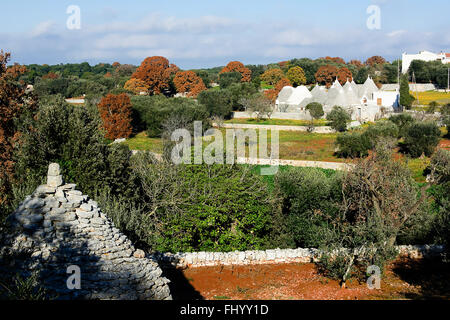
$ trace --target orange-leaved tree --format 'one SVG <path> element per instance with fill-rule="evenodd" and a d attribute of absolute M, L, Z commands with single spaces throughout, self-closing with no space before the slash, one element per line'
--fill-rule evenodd
<path fill-rule="evenodd" d="M 363 65 L 361 61 L 356 59 L 352 60 L 347 64 L 352 65 L 353 65 L 357 67 L 358 69 L 362 67 L 363 67 Z"/>
<path fill-rule="evenodd" d="M 344 85 L 347 81 L 351 82 L 353 79 L 353 75 L 351 71 L 347 68 L 345 67 L 343 67 L 339 69 L 337 77 L 341 85 Z"/>
<path fill-rule="evenodd" d="M 188 97 L 196 97 L 201 92 L 207 89 L 203 81 L 195 72 L 191 71 L 179 71 L 175 76 L 173 80 L 175 86 L 178 93 L 188 93 Z"/>
<path fill-rule="evenodd" d="M 251 80 L 251 70 L 245 67 L 241 62 L 237 61 L 231 61 L 233 62 L 229 62 L 227 66 L 222 69 L 220 73 L 238 72 L 240 73 L 242 77 L 241 81 L 244 82 L 250 82 Z"/>
<path fill-rule="evenodd" d="M 291 86 L 291 83 L 289 79 L 287 78 L 282 78 L 276 85 L 274 89 L 266 90 L 265 92 L 265 96 L 273 102 L 275 102 L 278 96 L 282 89 L 286 86 Z"/>
<path fill-rule="evenodd" d="M 99 112 L 103 123 L 103 126 L 106 131 L 105 137 L 108 139 L 127 138 L 131 135 L 132 131 L 131 123 L 132 107 L 131 101 L 128 95 L 124 93 L 116 95 L 109 94 L 103 98 L 98 105 Z"/>
<path fill-rule="evenodd" d="M 0 204 L 6 201 L 14 178 L 14 168 L 15 164 L 12 156 L 14 148 L 20 135 L 15 121 L 27 110 L 36 110 L 36 104 L 32 96 L 28 96 L 25 90 L 25 86 L 22 82 L 18 81 L 19 76 L 26 72 L 26 68 L 16 64 L 7 68 L 7 64 L 10 58 L 10 54 L 0 49 Z"/>
<path fill-rule="evenodd" d="M 315 75 L 316 80 L 318 83 L 326 85 L 328 87 L 330 87 L 333 82 L 336 78 L 338 73 L 338 68 L 332 65 L 326 65 L 319 67 L 319 68 Z"/>
<path fill-rule="evenodd" d="M 379 56 L 374 56 L 369 58 L 368 58 L 365 63 L 366 65 L 373 66 L 380 64 L 382 64 L 386 63 L 386 61 L 383 57 Z"/>
<path fill-rule="evenodd" d="M 159 56 L 155 56 L 146 58 L 137 69 L 131 77 L 142 80 L 148 85 L 150 94 L 159 94 L 170 87 L 170 81 L 171 75 L 176 73 L 179 70 L 177 66 L 172 64 L 169 64 L 169 60 L 163 57 Z"/>
<path fill-rule="evenodd" d="M 147 93 L 149 89 L 148 85 L 142 80 L 133 78 L 129 79 L 124 85 L 124 89 L 125 89 L 134 93 L 135 94 L 139 94 L 142 92 L 143 92 Z"/>

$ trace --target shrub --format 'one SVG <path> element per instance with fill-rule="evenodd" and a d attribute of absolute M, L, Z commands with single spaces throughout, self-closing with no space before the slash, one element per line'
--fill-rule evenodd
<path fill-rule="evenodd" d="M 335 218 L 339 211 L 337 204 L 341 201 L 342 176 L 338 172 L 328 177 L 321 169 L 305 168 L 293 168 L 288 170 L 279 172 L 275 177 L 275 188 L 283 202 L 285 218 L 289 227 L 288 231 L 295 242 L 295 247 L 319 247 L 323 242 L 323 236 L 327 229 L 330 228 L 329 222 Z"/>
<path fill-rule="evenodd" d="M 214 117 L 215 116 L 223 118 L 228 118 L 231 116 L 233 108 L 232 103 L 232 98 L 230 92 L 227 90 L 208 90 L 200 93 L 197 98 L 199 103 L 205 107 L 210 117 Z"/>
<path fill-rule="evenodd" d="M 308 104 L 305 109 L 309 111 L 312 118 L 315 119 L 320 119 L 324 114 L 323 108 L 321 104 L 316 102 L 314 102 L 309 104 Z"/>
<path fill-rule="evenodd" d="M 404 137 L 407 128 L 410 124 L 414 123 L 414 120 L 411 115 L 410 115 L 406 113 L 401 113 L 390 117 L 389 120 L 395 124 L 396 124 L 399 130 L 399 134 L 398 136 L 399 138 Z"/>
<path fill-rule="evenodd" d="M 360 132 L 356 131 L 354 132 L 339 134 L 336 139 L 336 143 L 335 143 L 338 148 L 337 155 L 344 158 L 356 158 L 367 157 L 368 153 L 372 146 L 372 142 L 369 137 L 370 136 Z"/>
<path fill-rule="evenodd" d="M 37 117 L 28 119 L 23 126 L 20 146 L 14 154 L 17 161 L 16 174 L 19 184 L 35 183 L 46 176 L 49 163 L 56 162 L 61 165 L 64 177 L 68 181 L 77 183 L 83 191 L 93 196 L 102 188 L 128 196 L 132 195 L 135 190 L 130 179 L 129 161 L 131 153 L 126 146 L 117 144 L 109 146 L 104 142 L 103 133 L 99 130 L 101 122 L 98 115 L 98 111 L 93 108 L 81 108 L 68 105 L 61 101 L 54 101 L 40 107 Z"/>
<path fill-rule="evenodd" d="M 167 98 L 161 95 L 157 96 L 135 96 L 131 99 L 133 107 L 133 126 L 138 130 L 145 129 L 149 137 L 161 137 L 164 130 L 164 123 L 171 118 L 178 118 L 183 119 L 182 127 L 174 128 L 175 129 L 182 128 L 193 129 L 193 121 L 202 121 L 205 131 L 209 126 L 208 113 L 203 105 L 200 105 L 194 100 L 186 98 Z"/>
<path fill-rule="evenodd" d="M 434 114 L 436 112 L 437 108 L 440 105 L 435 101 L 431 101 L 433 102 L 430 102 L 428 107 L 426 111 L 426 112 L 430 114 Z"/>
<path fill-rule="evenodd" d="M 437 212 L 437 216 L 435 222 L 434 229 L 436 233 L 436 239 L 437 243 L 446 245 L 448 257 L 450 258 L 450 151 L 447 150 L 439 149 L 432 157 L 430 165 L 432 172 L 432 177 L 436 185 L 432 193 L 435 200 L 434 204 Z"/>
<path fill-rule="evenodd" d="M 338 106 L 334 106 L 331 112 L 327 115 L 326 119 L 330 122 L 330 126 L 335 130 L 339 132 L 343 132 L 347 130 L 347 123 L 351 120 L 351 116 L 342 107 Z"/>
<path fill-rule="evenodd" d="M 381 147 L 378 144 L 374 155 L 357 163 L 354 169 L 348 172 L 343 179 L 342 189 L 343 199 L 340 213 L 333 222 L 334 228 L 330 228 L 328 233 L 324 235 L 325 244 L 322 248 L 325 253 L 321 258 L 318 269 L 325 268 L 341 280 L 343 285 L 351 275 L 353 271 L 365 273 L 369 265 L 377 265 L 382 271 L 385 264 L 391 259 L 395 257 L 395 246 L 397 238 L 404 225 L 419 213 L 426 199 L 425 187 L 419 194 L 417 186 L 405 164 L 392 159 L 392 150 Z"/>
<path fill-rule="evenodd" d="M 383 137 L 386 138 L 397 138 L 399 134 L 399 130 L 397 126 L 393 122 L 389 121 L 379 121 L 373 125 L 369 126 L 365 132 L 363 133 L 367 138 L 370 142 L 370 149 L 374 148 L 379 139 Z"/>
<path fill-rule="evenodd" d="M 145 206 L 145 214 L 141 216 L 140 224 L 142 232 L 136 235 L 153 250 L 174 252 L 185 251 L 224 251 L 258 249 L 263 248 L 268 239 L 271 222 L 271 203 L 267 185 L 263 182 L 261 177 L 251 172 L 248 166 L 209 165 L 174 165 L 168 162 L 156 162 L 145 154 L 139 154 L 134 159 L 133 168 L 145 196 L 140 200 Z"/>
<path fill-rule="evenodd" d="M 219 78 L 219 84 L 221 89 L 225 89 L 229 87 L 231 85 L 235 83 L 240 83 L 242 78 L 242 75 L 238 72 L 224 72 L 226 73 L 222 73 Z"/>
<path fill-rule="evenodd" d="M 430 157 L 433 153 L 439 142 L 441 133 L 438 126 L 433 122 L 415 122 L 408 127 L 405 134 L 404 143 L 404 147 L 406 148 L 406 152 L 412 157 L 416 158 L 421 156 L 423 154 Z"/>

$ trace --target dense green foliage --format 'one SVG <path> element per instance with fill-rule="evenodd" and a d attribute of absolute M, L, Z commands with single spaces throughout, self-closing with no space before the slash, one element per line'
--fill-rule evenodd
<path fill-rule="evenodd" d="M 172 130 L 185 128 L 192 131 L 194 121 L 202 121 L 202 125 L 205 130 L 209 128 L 208 112 L 203 105 L 199 104 L 194 100 L 186 98 L 168 98 L 162 95 L 154 96 L 133 96 L 131 100 L 133 108 L 133 126 L 136 131 L 146 130 L 148 137 L 161 137 L 165 130 Z"/>
<path fill-rule="evenodd" d="M 166 162 L 157 162 L 147 155 L 142 154 L 134 158 L 133 170 L 137 176 L 143 195 L 139 202 L 143 206 L 135 224 L 137 226 L 128 230 L 132 237 L 140 241 L 153 250 L 174 252 L 181 251 L 224 251 L 256 249 L 263 248 L 267 243 L 270 230 L 272 206 L 270 195 L 262 178 L 251 171 L 249 167 L 241 166 L 213 165 L 183 165 L 175 166 Z M 115 221 L 128 221 L 128 217 L 119 217 L 116 213 Z M 127 215 L 134 210 L 123 210 L 123 214 Z"/>
<path fill-rule="evenodd" d="M 406 108 L 406 109 L 410 109 L 415 99 L 410 93 L 408 77 L 409 76 L 405 75 L 401 77 L 400 84 L 400 105 Z"/>
<path fill-rule="evenodd" d="M 99 129 L 100 121 L 96 109 L 79 108 L 68 105 L 60 98 L 52 99 L 41 105 L 36 119 L 29 119 L 23 123 L 20 147 L 16 150 L 15 157 L 17 162 L 16 173 L 20 183 L 25 183 L 39 184 L 46 173 L 49 163 L 56 162 L 61 165 L 64 176 L 67 181 L 76 182 L 83 191 L 94 194 L 104 188 L 112 192 L 128 195 L 133 189 L 129 174 L 129 160 L 131 154 L 127 147 L 120 145 L 105 145 L 103 134 Z"/>
<path fill-rule="evenodd" d="M 438 87 L 442 88 L 446 88 L 448 83 L 448 66 L 444 64 L 440 61 L 429 61 L 429 62 L 418 60 L 412 61 L 408 71 L 408 75 L 412 76 L 413 72 L 417 83 L 432 83 L 437 84 Z"/>
<path fill-rule="evenodd" d="M 341 107 L 339 106 L 334 106 L 331 112 L 327 114 L 326 120 L 330 121 L 330 126 L 335 130 L 339 132 L 343 132 L 347 130 L 347 125 L 350 120 L 351 122 L 351 117 L 348 112 Z"/>
<path fill-rule="evenodd" d="M 339 211 L 338 203 L 342 200 L 342 175 L 337 173 L 328 176 L 321 170 L 305 168 L 292 168 L 288 170 L 280 172 L 275 178 L 275 187 L 283 200 L 283 205 L 285 218 L 289 227 L 289 231 L 297 247 L 309 248 L 310 247 L 320 247 L 323 243 L 323 231 L 330 227 L 329 222 L 333 220 L 337 215 Z"/>
<path fill-rule="evenodd" d="M 344 158 L 359 158 L 367 156 L 372 144 L 368 136 L 358 131 L 354 131 L 352 132 L 348 132 L 338 135 L 336 139 L 336 144 L 338 147 L 337 155 Z"/>
<path fill-rule="evenodd" d="M 420 157 L 423 153 L 427 156 L 431 156 L 434 152 L 438 144 L 440 139 L 441 133 L 438 126 L 433 122 L 415 122 L 409 126 L 405 133 L 404 142 L 404 147 L 406 151 L 410 156 L 415 158 Z"/>
<path fill-rule="evenodd" d="M 308 104 L 305 109 L 309 111 L 312 118 L 315 119 L 319 119 L 324 115 L 324 111 L 322 106 L 320 103 L 314 102 L 309 104 Z"/>

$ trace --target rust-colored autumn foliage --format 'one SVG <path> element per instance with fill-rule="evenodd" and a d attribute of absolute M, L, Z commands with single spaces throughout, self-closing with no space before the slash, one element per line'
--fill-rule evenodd
<path fill-rule="evenodd" d="M 132 78 L 126 82 L 123 88 L 134 93 L 135 94 L 139 94 L 142 92 L 148 92 L 149 88 L 147 84 L 142 80 L 133 78 Z"/>
<path fill-rule="evenodd" d="M 58 79 L 59 77 L 56 73 L 52 72 L 49 72 L 49 73 L 43 76 L 42 75 L 42 79 Z"/>
<path fill-rule="evenodd" d="M 339 57 L 332 57 L 328 56 L 324 58 L 321 59 L 327 60 L 340 64 L 345 64 L 345 60 Z"/>
<path fill-rule="evenodd" d="M 361 61 L 359 60 L 353 59 L 355 60 L 351 60 L 349 63 L 350 65 L 354 65 L 355 66 L 359 69 L 359 68 L 363 67 L 363 65 Z"/>
<path fill-rule="evenodd" d="M 148 86 L 150 94 L 160 94 L 165 90 L 169 88 L 169 84 L 171 75 L 176 73 L 179 69 L 175 64 L 169 64 L 169 60 L 163 57 L 159 56 L 155 56 L 153 57 L 149 57 L 145 59 L 131 77 L 144 81 Z"/>
<path fill-rule="evenodd" d="M 344 85 L 347 81 L 351 82 L 353 80 L 353 76 L 351 71 L 347 68 L 345 67 L 341 67 L 343 68 L 339 69 L 337 77 L 341 85 Z"/>
<path fill-rule="evenodd" d="M 131 120 L 132 108 L 131 101 L 128 95 L 124 93 L 117 95 L 109 94 L 102 99 L 98 105 L 99 112 L 103 122 L 103 126 L 106 131 L 105 137 L 112 140 L 120 138 L 127 138 L 132 134 Z"/>
<path fill-rule="evenodd" d="M 291 86 L 291 83 L 288 78 L 282 78 L 276 85 L 274 89 L 266 90 L 265 92 L 265 96 L 272 101 L 275 102 L 281 90 L 286 86 Z"/>
<path fill-rule="evenodd" d="M 373 66 L 378 64 L 382 64 L 386 63 L 386 61 L 383 57 L 379 56 L 374 56 L 366 60 L 365 64 L 371 66 Z"/>
<path fill-rule="evenodd" d="M 19 76 L 26 72 L 26 68 L 16 64 L 7 68 L 7 63 L 10 58 L 10 53 L 6 53 L 0 50 L 0 204 L 5 201 L 13 178 L 14 170 L 14 162 L 12 158 L 13 150 L 19 136 L 14 122 L 27 107 L 32 109 L 36 106 L 34 100 L 30 97 L 26 99 L 24 84 L 16 82 Z"/>
<path fill-rule="evenodd" d="M 207 89 L 203 81 L 195 72 L 191 71 L 181 71 L 176 74 L 173 80 L 178 93 L 188 93 L 188 97 L 196 97 L 201 92 Z"/>
<path fill-rule="evenodd" d="M 221 74 L 223 73 L 234 72 L 238 72 L 240 73 L 242 77 L 241 81 L 244 82 L 250 82 L 251 80 L 251 70 L 245 67 L 241 62 L 237 61 L 231 61 L 233 62 L 229 62 L 227 66 L 222 69 Z"/>
<path fill-rule="evenodd" d="M 333 82 L 336 78 L 338 74 L 338 68 L 332 65 L 324 65 L 326 66 L 321 66 L 318 70 L 315 75 L 316 81 L 321 84 L 325 84 L 329 88 Z"/>

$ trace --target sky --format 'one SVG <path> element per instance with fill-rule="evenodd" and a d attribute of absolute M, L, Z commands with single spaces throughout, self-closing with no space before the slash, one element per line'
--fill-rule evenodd
<path fill-rule="evenodd" d="M 226 65 L 229 61 L 238 60 L 246 64 L 265 64 L 305 57 L 314 58 L 329 56 L 364 60 L 373 55 L 381 55 L 391 61 L 400 58 L 403 52 L 414 53 L 422 50 L 450 52 L 450 1 L 446 0 L 306 0 L 228 0 L 224 1 L 208 0 L 168 0 L 164 1 L 144 0 L 78 0 L 41 0 L 37 1 L 24 0 L 2 2 L 0 20 L 0 49 L 12 53 L 12 62 L 24 64 L 51 64 L 88 62 L 92 64 L 117 62 L 137 65 L 148 56 L 163 55 L 182 69 L 203 68 Z M 66 11 L 71 4 L 80 8 L 80 29 L 68 29 L 67 20 L 73 16 Z M 374 11 L 366 11 L 373 6 L 379 9 L 379 15 Z M 368 24 L 368 20 L 380 25 Z"/>

